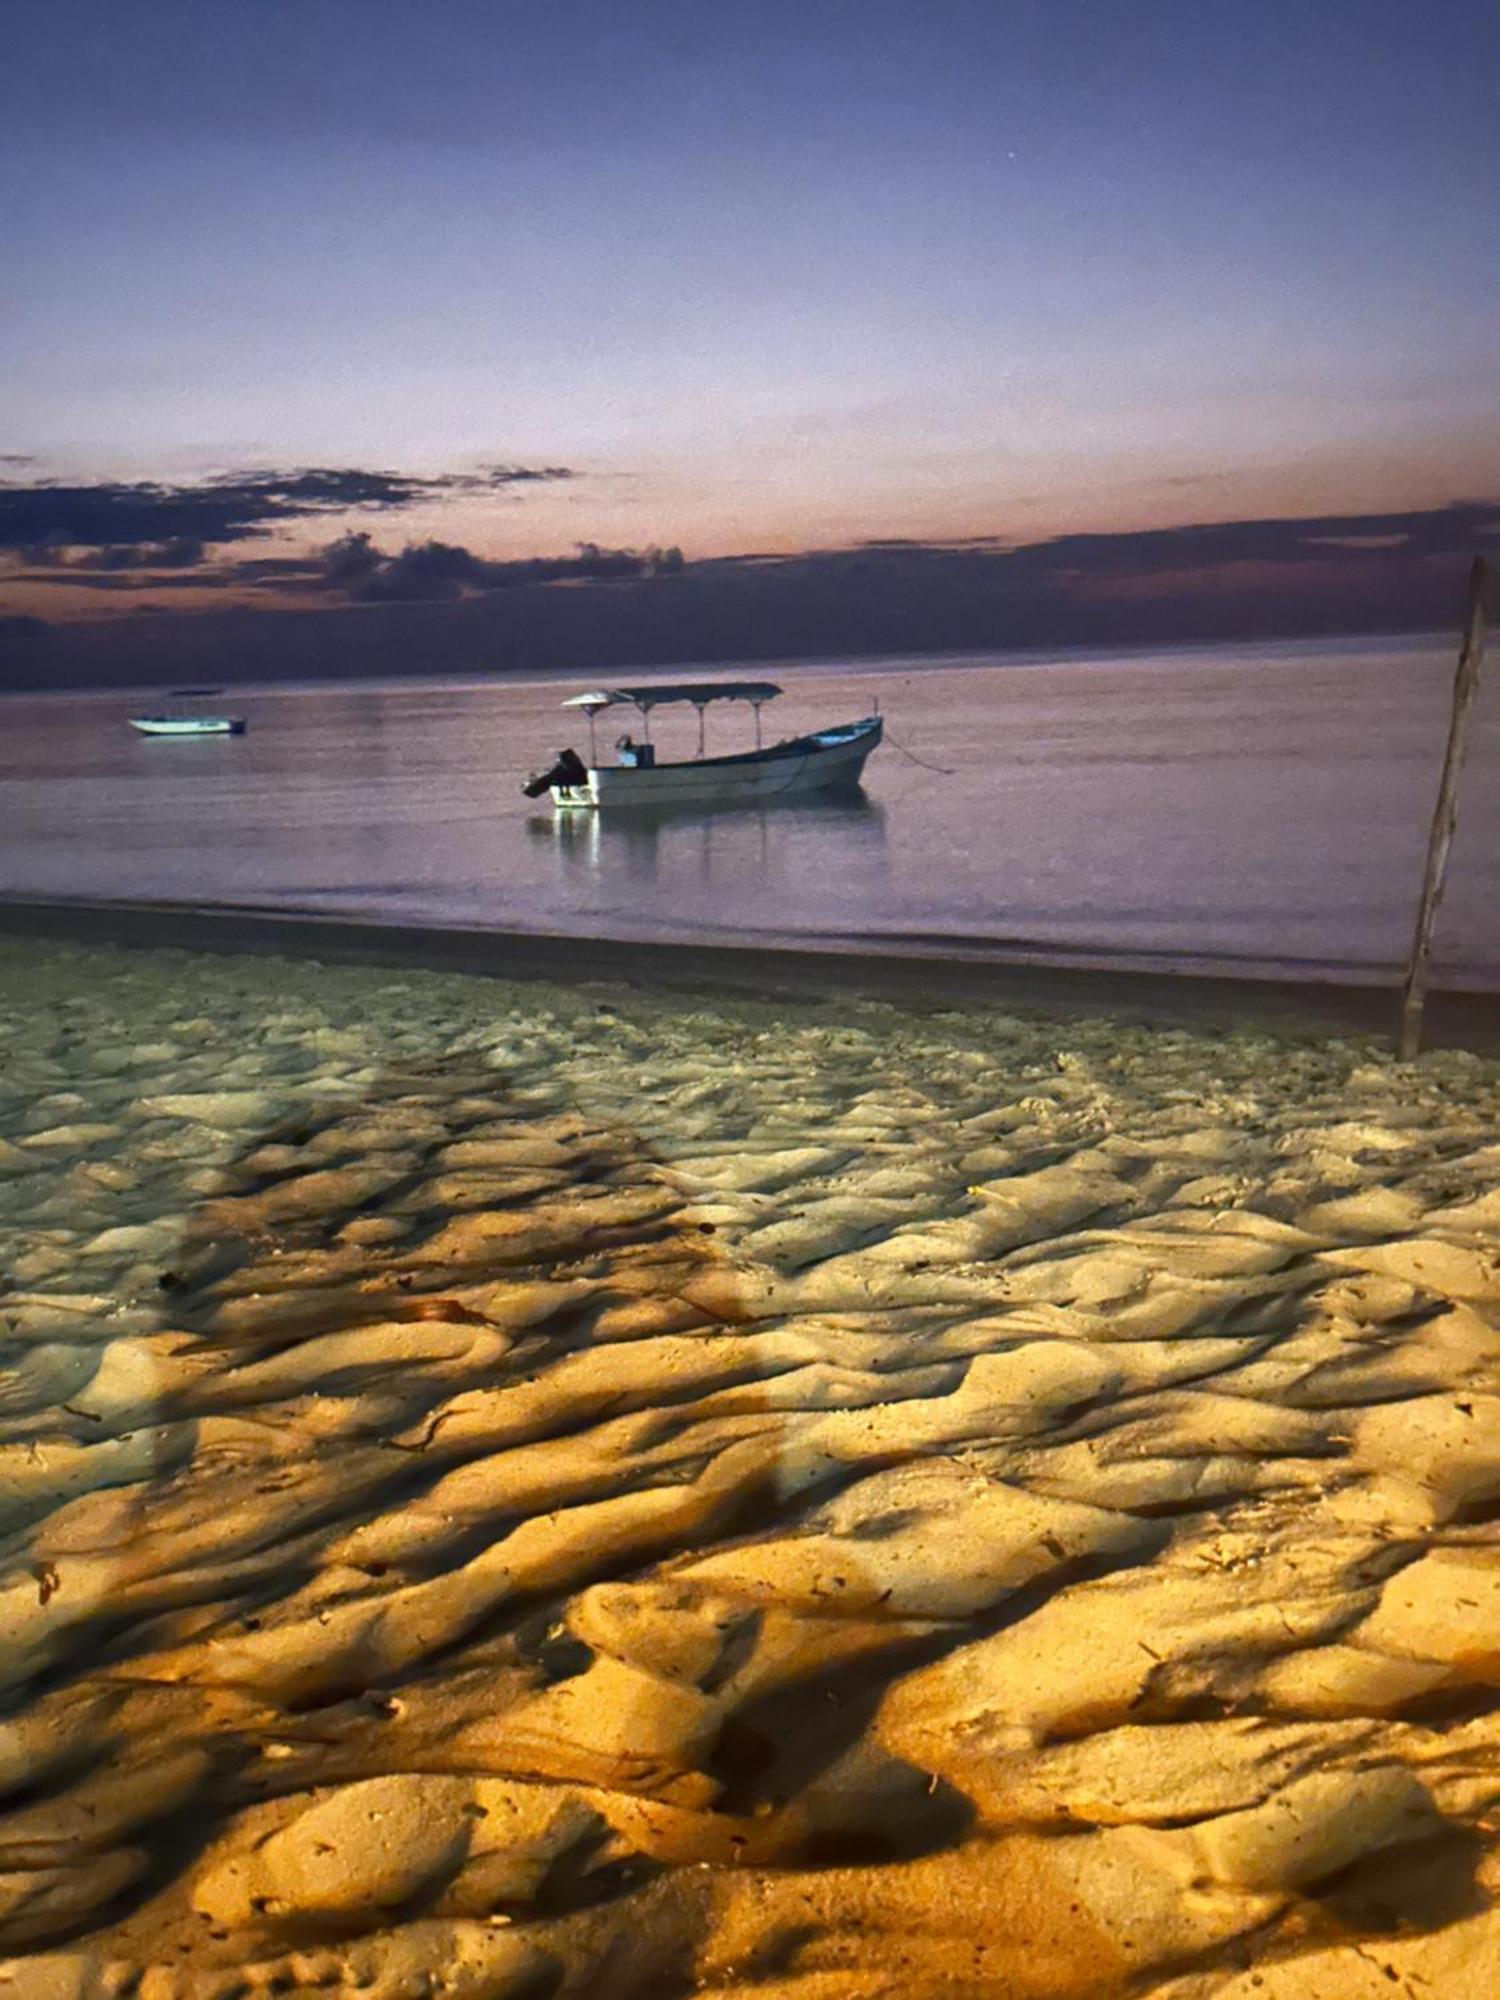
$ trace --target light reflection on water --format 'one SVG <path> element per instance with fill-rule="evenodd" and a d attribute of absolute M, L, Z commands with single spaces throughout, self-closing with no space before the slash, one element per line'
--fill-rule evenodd
<path fill-rule="evenodd" d="M 581 682 L 297 686 L 236 692 L 250 731 L 238 739 L 144 740 L 124 724 L 143 696 L 8 697 L 0 705 L 0 892 L 292 906 L 405 922 L 637 937 L 748 936 L 761 941 L 932 940 L 950 949 L 1031 947 L 1042 955 L 1377 976 L 1405 953 L 1445 737 L 1455 646 L 1445 637 L 1227 647 L 1039 662 L 937 662 L 779 670 L 787 694 L 765 713 L 767 740 L 883 710 L 888 733 L 855 800 L 552 825 L 519 791 L 523 780 L 576 725 L 558 706 Z M 1500 676 L 1489 675 L 1477 706 L 1437 954 L 1447 976 L 1500 987 Z M 697 742 L 693 712 L 660 710 L 652 721 L 662 757 L 691 757 Z M 752 741 L 748 720 L 714 711 L 709 749 L 728 752 Z"/>
<path fill-rule="evenodd" d="M 707 913 L 719 912 L 719 922 L 776 932 L 804 912 L 812 929 L 827 912 L 826 887 L 833 882 L 848 901 L 848 923 L 857 926 L 861 910 L 881 907 L 889 881 L 884 808 L 861 790 L 850 794 L 785 801 L 775 805 L 636 809 L 613 816 L 597 813 L 535 814 L 527 821 L 529 833 L 554 860 L 560 902 L 627 922 L 639 911 L 662 929 L 701 930 Z"/>

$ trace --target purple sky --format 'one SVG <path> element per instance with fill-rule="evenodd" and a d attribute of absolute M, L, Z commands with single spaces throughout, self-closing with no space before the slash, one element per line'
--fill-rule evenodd
<path fill-rule="evenodd" d="M 254 525 L 231 553 L 294 557 L 362 528 L 391 548 L 436 537 L 490 560 L 675 543 L 687 557 L 848 546 L 870 537 L 1021 539 L 1277 516 L 1387 512 L 1500 495 L 1497 14 L 1484 0 L 948 0 L 753 0 L 566 0 L 545 7 L 499 0 L 56 0 L 9 18 L 0 73 L 2 478 L 82 487 L 321 467 L 373 469 L 432 480 L 494 466 L 568 469 L 569 479 L 426 484 L 386 512 L 295 510 Z M 115 600 L 66 574 L 80 547 L 69 522 L 0 562 L 0 611 L 97 615 Z M 139 538 L 154 603 L 182 603 L 186 568 L 213 574 L 227 544 L 161 568 L 167 530 Z M 239 574 L 224 602 L 270 589 Z"/>

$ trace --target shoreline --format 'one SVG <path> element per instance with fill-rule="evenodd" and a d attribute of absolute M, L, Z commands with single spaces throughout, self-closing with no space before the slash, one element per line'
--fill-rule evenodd
<path fill-rule="evenodd" d="M 1290 1033 L 1394 1036 L 1400 986 L 1046 964 L 996 956 L 956 958 L 939 952 L 633 940 L 399 924 L 305 913 L 168 903 L 33 899 L 0 895 L 0 937 L 256 957 L 269 955 L 527 981 L 596 982 L 735 995 L 885 1000 L 918 1011 L 943 1012 L 965 1004 L 1024 1008 L 1080 1016 L 1120 1015 L 1149 1024 L 1200 1028 L 1261 1026 Z M 1500 1053 L 1500 996 L 1480 989 L 1437 988 L 1428 992 L 1423 1046 Z"/>

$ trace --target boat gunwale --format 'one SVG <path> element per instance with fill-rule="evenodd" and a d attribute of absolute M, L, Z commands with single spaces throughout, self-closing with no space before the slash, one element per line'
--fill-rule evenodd
<path fill-rule="evenodd" d="M 726 755 L 657 762 L 643 766 L 587 766 L 591 776 L 627 771 L 640 776 L 673 771 L 697 771 L 716 767 L 773 762 L 792 756 L 811 754 L 821 750 L 834 751 L 859 743 L 865 735 L 880 733 L 882 717 L 872 716 L 786 740 L 774 745 Z"/>

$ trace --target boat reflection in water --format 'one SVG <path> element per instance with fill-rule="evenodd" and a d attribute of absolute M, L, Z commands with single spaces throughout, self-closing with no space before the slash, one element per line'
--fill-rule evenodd
<path fill-rule="evenodd" d="M 648 933 L 772 933 L 791 936 L 848 930 L 852 911 L 883 895 L 888 879 L 884 809 L 859 789 L 780 801 L 773 806 L 737 804 L 636 808 L 627 814 L 569 813 L 529 818 L 531 835 L 552 845 L 558 857 L 563 899 L 577 912 Z"/>

